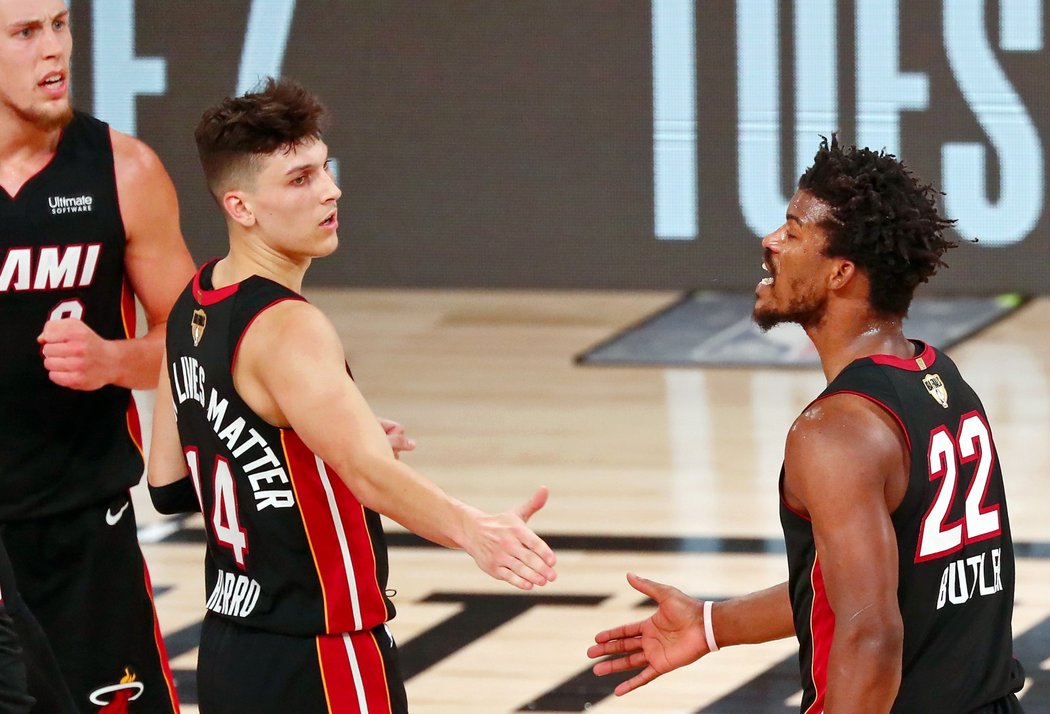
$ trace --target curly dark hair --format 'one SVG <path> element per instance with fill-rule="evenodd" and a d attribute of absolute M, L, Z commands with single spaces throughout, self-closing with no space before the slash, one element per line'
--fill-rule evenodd
<path fill-rule="evenodd" d="M 270 77 L 261 88 L 238 97 L 227 97 L 220 104 L 205 110 L 194 133 L 200 159 L 209 189 L 218 202 L 233 177 L 250 182 L 258 165 L 258 158 L 279 151 L 290 151 L 308 141 L 319 138 L 327 121 L 327 111 L 317 97 L 292 80 L 286 78 L 276 79 Z"/>
<path fill-rule="evenodd" d="M 824 227 L 828 231 L 827 255 L 850 260 L 868 275 L 870 286 L 870 304 L 878 313 L 906 316 L 916 287 L 925 282 L 942 266 L 947 267 L 941 256 L 959 243 L 943 234 L 956 222 L 939 215 L 935 200 L 941 193 L 928 184 L 922 184 L 894 155 L 855 147 L 843 148 L 834 133 L 829 144 L 824 136 L 812 166 L 799 178 L 798 189 L 807 191 L 830 207 L 832 216 Z"/>

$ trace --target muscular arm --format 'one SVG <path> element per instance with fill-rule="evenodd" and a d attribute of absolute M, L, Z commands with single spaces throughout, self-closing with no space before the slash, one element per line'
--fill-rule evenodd
<path fill-rule="evenodd" d="M 110 384 L 139 389 L 155 388 L 167 315 L 179 292 L 192 276 L 193 265 L 181 235 L 174 187 L 156 155 L 142 142 L 111 129 L 119 207 L 126 234 L 124 266 L 133 291 L 143 305 L 148 327 L 148 333 L 140 338 L 108 340 L 101 337 L 79 318 L 49 320 L 38 337 L 49 378 L 58 385 L 79 390 L 94 390 Z"/>
<path fill-rule="evenodd" d="M 177 200 L 174 186 L 156 154 L 141 141 L 111 130 L 118 195 L 126 234 L 125 269 L 134 292 L 144 308 L 148 330 L 142 338 L 109 342 L 113 355 L 111 362 L 115 369 L 108 382 L 131 388 L 150 389 L 156 386 L 167 316 L 176 298 L 193 274 L 194 266 L 181 235 Z"/>
<path fill-rule="evenodd" d="M 488 515 L 443 493 L 437 486 L 395 458 L 386 434 L 352 379 L 346 374 L 343 348 L 331 324 L 313 305 L 287 300 L 261 313 L 243 338 L 234 371 L 234 379 L 238 392 L 257 413 L 277 426 L 291 426 L 310 449 L 336 470 L 362 504 L 390 517 L 416 533 L 439 544 L 466 550 L 485 572 L 525 589 L 554 579 L 554 554 L 523 522 L 544 504 L 547 492 L 542 489 L 515 514 Z"/>
<path fill-rule="evenodd" d="M 785 460 L 785 496 L 790 504 L 811 517 L 817 555 L 835 625 L 829 659 L 825 712 L 888 712 L 900 684 L 903 641 L 903 626 L 897 600 L 898 566 L 896 539 L 890 515 L 902 497 L 908 471 L 908 451 L 899 428 L 884 411 L 863 398 L 852 395 L 836 395 L 812 405 L 796 422 L 788 436 Z"/>

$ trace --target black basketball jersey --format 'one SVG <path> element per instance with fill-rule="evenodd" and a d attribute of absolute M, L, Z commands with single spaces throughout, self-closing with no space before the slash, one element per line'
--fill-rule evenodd
<path fill-rule="evenodd" d="M 118 205 L 113 153 L 107 124 L 78 112 L 62 133 L 54 158 L 12 197 L 0 188 L 0 391 L 3 407 L 0 411 L 0 490 L 0 521 L 55 514 L 99 502 L 133 485 L 141 478 L 143 467 L 138 417 L 129 390 L 110 385 L 94 391 L 80 391 L 54 385 L 47 375 L 37 338 L 50 318 L 79 317 L 105 340 L 134 337 L 134 300 L 124 272 L 125 232 Z"/>
<path fill-rule="evenodd" d="M 388 567 L 386 547 L 379 515 L 362 506 L 337 473 L 306 447 L 294 430 L 272 426 L 251 410 L 234 388 L 232 371 L 240 341 L 258 314 L 281 301 L 305 299 L 295 292 L 259 276 L 217 290 L 211 289 L 212 262 L 198 272 L 176 303 L 168 319 L 166 371 L 170 380 L 180 439 L 201 505 L 208 536 L 206 563 L 207 608 L 214 613 L 248 626 L 285 634 L 310 636 L 368 630 L 392 618 L 395 610 L 385 594 Z"/>
<path fill-rule="evenodd" d="M 876 403 L 896 418 L 910 446 L 911 468 L 905 496 L 891 517 L 897 539 L 899 567 L 898 599 L 904 627 L 902 679 L 893 712 L 966 713 L 1020 688 L 1013 668 L 1011 622 L 1014 593 L 1014 558 L 1002 476 L 988 420 L 980 400 L 947 356 L 927 345 L 917 342 L 917 356 L 906 360 L 879 354 L 852 362 L 828 386 L 816 401 L 835 394 L 855 394 Z M 791 595 L 803 683 L 802 712 L 822 712 L 826 687 L 827 661 L 834 630 L 834 615 L 828 603 L 810 521 L 784 503 L 782 469 L 780 513 L 787 546 Z"/>

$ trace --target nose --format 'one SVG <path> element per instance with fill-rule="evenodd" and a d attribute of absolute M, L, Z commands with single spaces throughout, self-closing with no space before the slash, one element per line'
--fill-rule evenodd
<path fill-rule="evenodd" d="M 323 172 L 325 182 L 327 181 L 323 195 L 323 202 L 336 201 L 341 197 L 342 192 L 331 173 L 327 171 Z"/>
<path fill-rule="evenodd" d="M 41 45 L 41 50 L 45 58 L 50 58 L 63 56 L 65 47 L 63 39 L 60 35 L 61 30 L 56 30 L 52 24 L 48 23 L 43 30 L 43 41 Z"/>
<path fill-rule="evenodd" d="M 786 224 L 779 227 L 779 228 L 763 237 L 761 243 L 762 247 L 774 253 L 779 251 L 779 247 L 783 239 L 784 234 L 786 230 Z"/>

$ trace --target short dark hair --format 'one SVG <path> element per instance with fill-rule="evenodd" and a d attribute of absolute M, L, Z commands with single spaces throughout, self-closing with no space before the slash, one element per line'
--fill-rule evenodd
<path fill-rule="evenodd" d="M 257 158 L 282 150 L 289 151 L 306 142 L 320 137 L 327 120 L 327 111 L 317 97 L 292 80 L 286 78 L 276 79 L 270 77 L 261 88 L 238 97 L 227 97 L 220 104 L 205 110 L 194 133 L 200 159 L 209 189 L 218 202 L 233 177 L 242 177 L 250 181 L 257 166 Z"/>
<path fill-rule="evenodd" d="M 828 241 L 824 252 L 829 256 L 847 258 L 867 274 L 870 284 L 870 305 L 879 313 L 906 316 L 916 287 L 925 282 L 942 266 L 947 267 L 941 255 L 959 243 L 943 234 L 956 222 L 939 215 L 935 197 L 942 194 L 930 185 L 921 183 L 895 155 L 854 147 L 843 148 L 834 133 L 829 144 L 824 136 L 812 166 L 799 179 L 798 188 L 807 191 L 830 207 L 832 216 L 826 223 Z"/>

